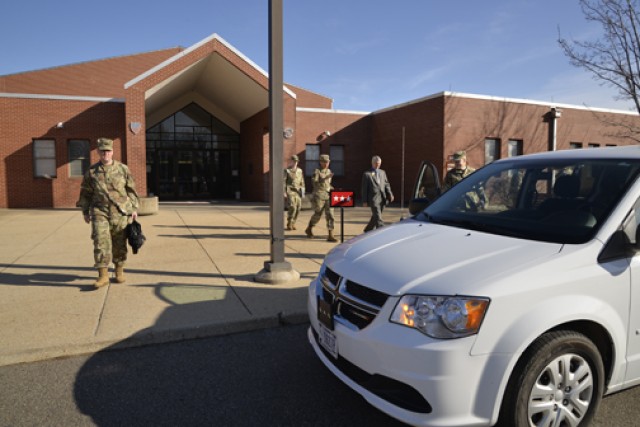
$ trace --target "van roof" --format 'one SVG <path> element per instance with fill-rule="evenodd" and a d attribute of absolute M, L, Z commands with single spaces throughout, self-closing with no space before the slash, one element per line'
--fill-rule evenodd
<path fill-rule="evenodd" d="M 512 157 L 499 160 L 500 161 L 523 159 L 540 160 L 583 159 L 587 160 L 602 159 L 619 159 L 640 160 L 640 146 L 635 146 L 612 147 L 577 149 L 571 149 L 548 152 L 537 153 L 516 157 Z"/>

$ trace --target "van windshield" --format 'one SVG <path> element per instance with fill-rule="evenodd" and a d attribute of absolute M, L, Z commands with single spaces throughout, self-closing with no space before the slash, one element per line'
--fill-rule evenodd
<path fill-rule="evenodd" d="M 593 159 L 569 161 L 565 159 L 554 161 L 538 159 L 515 159 L 490 164 L 473 173 L 445 193 L 414 218 L 419 220 L 533 240 L 561 243 L 583 243 L 591 239 L 629 187 L 635 180 L 640 170 L 640 163 L 636 160 Z"/>

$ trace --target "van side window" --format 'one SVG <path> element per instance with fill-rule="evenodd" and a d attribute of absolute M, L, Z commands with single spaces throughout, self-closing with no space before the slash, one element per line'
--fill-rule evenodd
<path fill-rule="evenodd" d="M 635 203 L 633 207 L 623 222 L 621 228 L 627 236 L 631 244 L 636 244 L 636 235 L 638 227 L 640 223 L 640 197 Z"/>

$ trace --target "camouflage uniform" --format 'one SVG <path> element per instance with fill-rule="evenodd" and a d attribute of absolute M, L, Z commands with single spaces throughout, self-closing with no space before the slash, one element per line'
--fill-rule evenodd
<path fill-rule="evenodd" d="M 475 168 L 469 167 L 466 163 L 466 151 L 458 151 L 453 154 L 453 159 L 456 163 L 456 167 L 448 171 L 445 177 L 443 185 L 443 190 L 446 191 L 453 187 L 469 175 L 475 172 Z M 474 187 L 472 191 L 468 191 L 463 197 L 464 209 L 475 211 L 485 206 L 486 198 L 483 187 Z"/>
<path fill-rule="evenodd" d="M 454 168 L 448 171 L 445 177 L 443 185 L 443 190 L 447 190 L 449 189 L 458 183 L 464 178 L 469 175 L 476 171 L 474 168 L 468 166 L 464 169 L 456 169 Z"/>
<path fill-rule="evenodd" d="M 313 236 L 311 231 L 312 227 L 316 225 L 319 221 L 323 212 L 325 213 L 327 228 L 329 231 L 329 241 L 335 241 L 333 236 L 334 222 L 334 210 L 330 206 L 330 191 L 334 188 L 331 186 L 332 174 L 331 170 L 328 167 L 324 169 L 316 169 L 312 178 L 313 188 L 312 200 L 311 200 L 314 213 L 310 219 L 306 232 L 308 238 Z M 321 155 L 319 160 L 329 162 L 329 155 Z"/>
<path fill-rule="evenodd" d="M 108 267 L 113 260 L 114 264 L 124 263 L 127 257 L 127 253 L 125 229 L 128 223 L 129 215 L 138 209 L 138 196 L 136 192 L 133 178 L 127 166 L 114 160 L 110 166 L 99 162 L 91 166 L 85 175 L 81 185 L 81 191 L 77 206 L 81 208 L 84 214 L 91 217 L 92 232 L 91 237 L 94 243 L 94 253 L 95 267 L 100 268 Z"/>
<path fill-rule="evenodd" d="M 474 187 L 472 191 L 465 193 L 464 198 L 464 209 L 469 210 L 476 211 L 485 205 L 486 201 L 486 197 L 483 188 L 479 187 L 478 188 Z M 444 189 L 445 191 L 458 184 L 461 180 L 476 171 L 475 169 L 467 166 L 464 170 L 452 169 L 446 173 L 444 184 Z"/>
<path fill-rule="evenodd" d="M 287 229 L 295 229 L 295 224 L 302 206 L 302 198 L 305 192 L 305 184 L 302 170 L 296 166 L 296 168 L 287 168 L 284 172 L 284 189 L 288 202 L 287 225 Z M 298 156 L 292 156 L 292 160 L 296 162 L 298 161 Z"/>

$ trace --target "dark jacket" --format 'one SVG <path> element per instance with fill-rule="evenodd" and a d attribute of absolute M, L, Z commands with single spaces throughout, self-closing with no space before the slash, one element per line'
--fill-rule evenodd
<path fill-rule="evenodd" d="M 380 169 L 377 170 L 378 178 L 376 181 L 375 171 L 374 169 L 370 169 L 363 174 L 362 181 L 362 202 L 371 205 L 385 205 L 392 197 L 392 193 L 389 181 L 384 170 Z"/>

